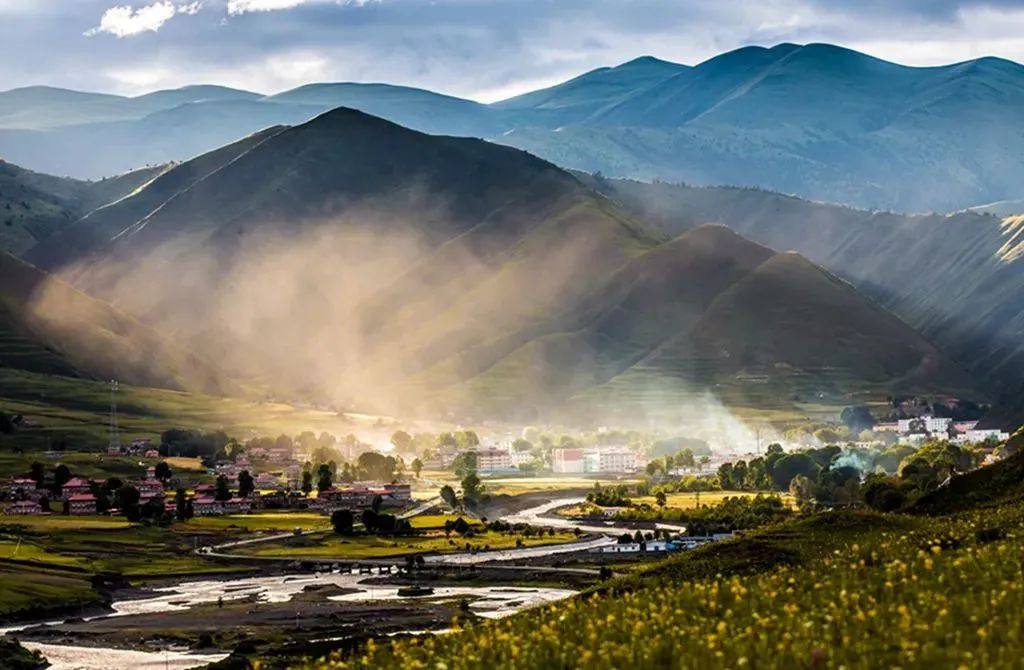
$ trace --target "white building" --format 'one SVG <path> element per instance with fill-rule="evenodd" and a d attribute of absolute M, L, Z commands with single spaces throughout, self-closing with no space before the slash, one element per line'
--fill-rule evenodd
<path fill-rule="evenodd" d="M 587 451 L 583 458 L 583 473 L 623 473 L 634 472 L 637 467 L 637 454 L 629 449 L 604 449 Z"/>
<path fill-rule="evenodd" d="M 966 432 L 966 441 L 973 443 L 983 442 L 988 439 L 994 439 L 1001 442 L 1006 440 L 1010 437 L 1009 433 L 1003 431 L 998 429 L 973 429 Z"/>
<path fill-rule="evenodd" d="M 911 432 L 915 423 L 922 422 L 925 430 L 930 433 L 946 433 L 952 423 L 952 418 L 942 417 L 934 417 L 927 415 L 906 419 L 900 419 L 898 422 L 898 432 L 905 435 Z"/>
<path fill-rule="evenodd" d="M 480 474 L 488 474 L 504 472 L 509 472 L 517 470 L 517 466 L 513 461 L 512 456 L 506 449 L 490 448 L 480 449 L 476 451 L 477 464 L 477 469 Z"/>
<path fill-rule="evenodd" d="M 563 474 L 580 474 L 584 472 L 584 451 L 581 449 L 575 449 L 559 448 L 552 451 L 552 469 L 554 473 Z"/>

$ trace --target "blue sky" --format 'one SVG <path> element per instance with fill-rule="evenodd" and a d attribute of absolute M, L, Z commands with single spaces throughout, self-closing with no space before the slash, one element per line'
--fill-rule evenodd
<path fill-rule="evenodd" d="M 833 42 L 905 64 L 929 65 L 994 55 L 1024 62 L 1024 0 L 985 2 L 937 0 L 732 0 L 728 2 L 701 0 L 0 0 L 0 90 L 37 83 L 130 94 L 194 83 L 217 83 L 271 93 L 314 81 L 381 81 L 418 86 L 488 101 L 558 82 L 586 70 L 647 54 L 692 65 L 723 51 L 749 44 L 822 41 Z"/>

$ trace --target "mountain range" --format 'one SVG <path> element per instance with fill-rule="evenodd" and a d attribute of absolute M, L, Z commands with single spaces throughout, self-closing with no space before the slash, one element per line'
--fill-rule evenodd
<path fill-rule="evenodd" d="M 114 175 L 144 165 L 186 160 L 270 126 L 298 124 L 337 106 L 348 106 L 424 132 L 479 137 L 525 149 L 561 166 L 613 176 L 712 185 L 755 186 L 863 208 L 947 212 L 986 203 L 1022 198 L 1019 175 L 1024 153 L 1024 133 L 1018 111 L 1024 103 L 1024 65 L 989 57 L 941 67 L 906 67 L 828 44 L 781 44 L 771 48 L 748 47 L 728 52 L 692 67 L 645 57 L 615 67 L 597 69 L 556 86 L 487 105 L 419 89 L 382 84 L 316 83 L 271 96 L 213 86 L 197 86 L 132 98 L 37 87 L 0 93 L 0 156 L 34 170 L 90 178 Z"/>
<path fill-rule="evenodd" d="M 427 135 L 351 109 L 339 108 L 298 126 L 272 128 L 162 171 L 143 186 L 72 223 L 28 251 L 27 258 L 124 314 L 131 314 L 201 360 L 214 360 L 223 376 L 346 406 L 390 411 L 483 416 L 616 418 L 625 421 L 680 420 L 713 404 L 797 411 L 811 403 L 840 405 L 896 392 L 944 393 L 982 399 L 987 395 L 965 370 L 915 330 L 829 270 L 793 252 L 779 253 L 720 225 L 685 226 L 685 232 L 641 215 L 580 177 L 520 150 L 474 139 Z"/>

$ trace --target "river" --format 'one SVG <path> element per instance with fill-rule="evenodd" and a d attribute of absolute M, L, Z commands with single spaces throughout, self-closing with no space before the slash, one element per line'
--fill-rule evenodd
<path fill-rule="evenodd" d="M 188 609 L 193 605 L 253 597 L 260 602 L 287 602 L 308 586 L 329 584 L 352 591 L 343 595 L 331 596 L 331 600 L 350 602 L 401 599 L 397 587 L 369 584 L 370 577 L 344 573 L 300 574 L 189 581 L 153 589 L 148 596 L 113 601 L 111 613 L 90 619 L 179 611 Z M 224 658 L 227 654 L 195 654 L 184 650 L 176 651 L 144 652 L 106 648 L 24 642 L 26 648 L 40 651 L 51 662 L 51 670 L 160 670 L 185 670 L 202 666 Z M 471 564 L 535 558 L 595 548 L 614 543 L 615 526 L 611 523 L 601 526 L 582 524 L 569 519 L 550 515 L 555 508 L 582 503 L 582 498 L 566 498 L 552 501 L 505 517 L 504 521 L 565 529 L 578 528 L 582 531 L 601 536 L 591 540 L 558 545 L 484 552 L 464 552 L 424 557 L 429 563 Z M 576 592 L 566 589 L 518 587 L 468 587 L 435 588 L 433 598 L 465 597 L 470 599 L 470 608 L 481 617 L 494 619 L 508 616 L 524 609 L 570 597 Z M 0 635 L 21 630 L 24 626 L 0 629 Z M 680 526 L 666 526 L 674 531 Z"/>

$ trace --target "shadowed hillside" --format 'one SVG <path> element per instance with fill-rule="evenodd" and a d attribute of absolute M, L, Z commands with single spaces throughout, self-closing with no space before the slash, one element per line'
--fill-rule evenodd
<path fill-rule="evenodd" d="M 978 376 L 994 379 L 992 386 L 1001 386 L 1013 403 L 1024 375 L 1024 349 L 1019 335 L 1024 327 L 1024 312 L 1020 308 L 1020 297 L 1024 291 L 1024 265 L 1021 261 L 1023 217 L 1003 218 L 970 211 L 947 215 L 910 216 L 860 210 L 809 201 L 761 190 L 645 183 L 579 176 L 584 182 L 615 200 L 636 216 L 652 222 L 673 235 L 708 222 L 721 222 L 753 240 L 780 250 L 795 250 L 853 283 L 952 354 Z M 1006 425 L 1016 427 L 1020 422 L 1013 418 Z"/>
<path fill-rule="evenodd" d="M 562 166 L 623 177 L 764 187 L 822 200 L 906 211 L 953 211 L 983 203 L 1022 198 L 1019 175 L 1024 138 L 1017 110 L 1024 104 L 1024 65 L 989 57 L 938 67 L 906 67 L 829 44 L 786 44 L 767 48 L 751 46 L 724 53 L 692 67 L 647 57 L 588 72 L 561 84 L 488 105 L 419 89 L 384 84 L 319 83 L 268 96 L 217 87 L 191 87 L 133 98 L 39 88 L 0 92 L 0 155 L 37 170 L 88 177 L 109 175 L 148 163 L 186 160 L 268 126 L 301 123 L 337 106 L 354 108 L 424 132 L 480 137 L 524 149 Z"/>
<path fill-rule="evenodd" d="M 221 395 L 234 388 L 215 368 L 196 356 L 175 346 L 156 331 L 106 304 L 82 294 L 67 284 L 4 252 L 0 252 L 0 366 L 42 373 L 118 380 L 137 385 L 202 391 Z"/>
<path fill-rule="evenodd" d="M 96 182 L 89 182 L 37 173 L 0 160 L 0 251 L 7 251 L 19 255 L 25 253 L 35 245 L 51 238 L 65 229 L 80 217 L 96 208 L 121 198 L 147 182 L 166 168 L 162 167 L 139 170 Z"/>
<path fill-rule="evenodd" d="M 81 222 L 101 226 L 112 241 L 61 271 L 84 290 L 114 303 L 242 378 L 339 404 L 390 411 L 550 415 L 569 407 L 576 413 L 610 411 L 609 388 L 627 419 L 720 397 L 737 405 L 787 407 L 812 397 L 846 405 L 854 394 L 922 390 L 978 394 L 960 371 L 912 330 L 809 262 L 777 254 L 721 226 L 702 226 L 672 240 L 560 169 L 523 152 L 477 140 L 425 135 L 343 107 L 310 121 L 178 166 L 134 195 L 104 208 Z"/>

